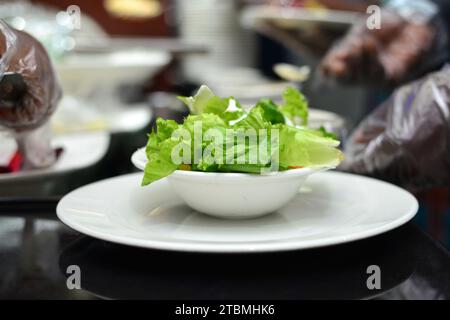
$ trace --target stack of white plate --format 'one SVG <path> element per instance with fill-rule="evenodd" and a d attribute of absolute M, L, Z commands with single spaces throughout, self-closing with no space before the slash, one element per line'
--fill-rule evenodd
<path fill-rule="evenodd" d="M 244 30 L 239 23 L 239 16 L 235 1 L 211 0 L 193 0 L 189 1 L 177 0 L 178 20 L 180 28 L 180 36 L 189 43 L 197 43 L 208 46 L 209 54 L 205 56 L 195 56 L 187 57 L 184 64 L 184 70 L 185 74 L 189 79 L 201 82 L 205 82 L 205 77 L 215 74 L 217 78 L 222 71 L 230 68 L 239 67 L 251 66 L 254 60 L 254 49 L 255 43 L 251 32 Z"/>
<path fill-rule="evenodd" d="M 120 92 L 116 89 L 122 84 L 139 83 L 151 78 L 170 62 L 171 55 L 164 51 L 131 48 L 127 50 L 118 50 L 109 52 L 87 53 L 75 53 L 67 56 L 56 63 L 56 70 L 61 81 L 65 95 L 61 102 L 53 119 L 54 129 L 59 133 L 64 133 L 76 131 L 97 130 L 105 130 L 115 133 L 138 131 L 148 125 L 151 119 L 151 111 L 147 103 L 127 104 L 121 101 Z"/>

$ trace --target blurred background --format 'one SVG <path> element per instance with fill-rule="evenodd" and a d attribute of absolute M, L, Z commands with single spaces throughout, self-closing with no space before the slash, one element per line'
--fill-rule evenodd
<path fill-rule="evenodd" d="M 64 95 L 51 120 L 52 142 L 62 153 L 55 166 L 26 173 L 11 169 L 16 149 L 15 141 L 0 131 L 0 166 L 7 168 L 0 172 L 0 199 L 55 199 L 81 185 L 104 178 L 134 171 L 129 159 L 132 152 L 146 144 L 147 136 L 158 116 L 180 120 L 189 112 L 176 98 L 177 95 L 190 95 L 202 84 L 206 84 L 219 96 L 234 96 L 246 105 L 253 105 L 261 96 L 277 100 L 287 86 L 299 87 L 309 99 L 311 111 L 311 126 L 322 126 L 338 135 L 345 145 L 350 133 L 360 121 L 390 96 L 396 87 L 379 83 L 330 81 L 316 70 L 329 50 L 357 24 L 367 18 L 367 7 L 373 4 L 380 5 L 379 1 L 349 0 L 155 0 L 35 0 L 31 1 L 1 1 L 0 6 L 0 17 L 14 28 L 28 32 L 38 39 L 47 49 L 62 85 Z M 413 189 L 421 202 L 420 212 L 415 219 L 420 226 L 435 238 L 450 247 L 449 194 L 448 185 Z"/>

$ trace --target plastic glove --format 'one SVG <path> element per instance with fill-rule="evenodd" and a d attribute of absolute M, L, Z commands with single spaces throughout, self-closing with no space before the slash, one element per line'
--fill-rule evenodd
<path fill-rule="evenodd" d="M 48 121 L 61 97 L 62 92 L 55 73 L 46 51 L 40 43 L 28 34 L 15 30 L 0 20 L 0 125 L 12 132 L 16 139 L 20 150 L 25 160 L 25 167 L 29 168 L 44 167 L 52 164 L 56 158 L 50 146 L 50 132 L 44 127 L 48 126 Z"/>
<path fill-rule="evenodd" d="M 320 70 L 324 76 L 343 82 L 368 82 L 379 83 L 380 81 L 390 83 L 399 83 L 410 76 L 409 72 L 411 67 L 417 68 L 417 63 L 421 61 L 432 46 L 436 32 L 436 25 L 427 22 L 417 23 L 408 20 L 391 10 L 383 9 L 381 13 L 381 28 L 372 30 L 367 28 L 365 19 L 353 27 L 349 32 L 325 57 L 320 66 Z"/>
<path fill-rule="evenodd" d="M 417 190 L 435 186 L 450 186 L 450 68 L 446 67 L 440 71 L 433 73 L 426 77 L 397 89 L 390 98 L 365 119 L 354 132 L 345 147 L 346 159 L 340 169 L 361 174 L 374 176 L 397 184 L 413 190 Z"/>

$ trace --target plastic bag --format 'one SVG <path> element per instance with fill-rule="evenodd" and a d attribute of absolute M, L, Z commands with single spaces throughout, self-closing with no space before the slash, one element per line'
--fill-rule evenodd
<path fill-rule="evenodd" d="M 401 87 L 394 92 L 391 97 L 366 118 L 356 129 L 347 143 L 345 149 L 346 159 L 341 166 L 342 170 L 368 175 L 389 181 L 415 191 L 429 187 L 450 185 L 450 67 L 444 67 L 441 71 L 433 73 L 421 79 Z"/>
<path fill-rule="evenodd" d="M 52 65 L 46 52 L 41 44 L 29 35 L 11 28 L 5 23 L 0 20 L 0 78 L 9 73 L 16 73 L 22 77 L 27 87 L 24 95 L 12 106 L 7 106 L 5 100 L 0 100 L 0 125 L 10 128 L 24 130 L 38 127 L 49 118 L 61 97 L 62 92 Z"/>
<path fill-rule="evenodd" d="M 29 168 L 44 167 L 52 164 L 55 160 L 54 150 L 50 146 L 50 134 L 48 121 L 55 109 L 62 95 L 61 88 L 50 60 L 43 46 L 36 40 L 26 33 L 15 30 L 0 20 L 0 126 L 11 132 L 18 142 L 18 146 L 25 160 L 25 167 Z"/>

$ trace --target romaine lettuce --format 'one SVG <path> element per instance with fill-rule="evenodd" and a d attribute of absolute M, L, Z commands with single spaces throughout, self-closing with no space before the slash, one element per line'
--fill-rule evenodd
<path fill-rule="evenodd" d="M 211 172 L 240 172 L 257 174 L 275 164 L 281 170 L 300 167 L 336 167 L 343 158 L 342 152 L 338 149 L 339 141 L 323 129 L 315 130 L 305 128 L 308 121 L 308 105 L 305 97 L 294 88 L 289 88 L 283 93 L 284 104 L 278 105 L 267 99 L 261 99 L 248 113 L 234 97 L 224 98 L 216 96 L 207 86 L 202 86 L 194 97 L 178 97 L 189 106 L 191 113 L 181 125 L 172 120 L 157 119 L 156 130 L 150 134 L 146 150 L 148 160 L 142 185 L 147 185 L 170 174 L 177 169 Z M 174 155 L 183 160 L 174 160 Z M 261 150 L 267 152 L 261 154 Z"/>

